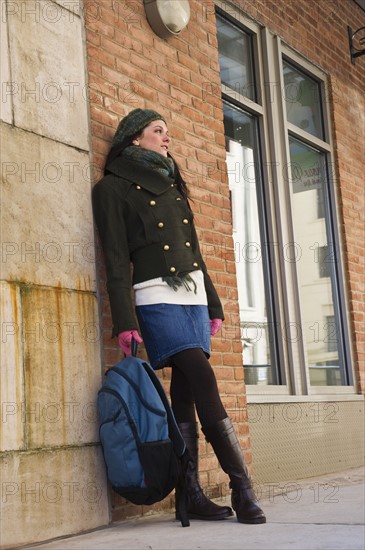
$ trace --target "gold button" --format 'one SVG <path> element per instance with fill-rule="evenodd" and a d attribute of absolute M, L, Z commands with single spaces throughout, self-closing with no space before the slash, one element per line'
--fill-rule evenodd
<path fill-rule="evenodd" d="M 170 246 L 168 245 L 164 245 L 163 249 L 166 251 L 168 251 L 170 248 Z"/>
<path fill-rule="evenodd" d="M 150 206 L 155 206 L 156 205 L 156 201 L 152 200 L 149 202 Z"/>
<path fill-rule="evenodd" d="M 182 220 L 183 224 L 188 224 L 189 222 L 187 218 L 185 218 Z"/>
<path fill-rule="evenodd" d="M 163 222 L 159 222 L 158 225 L 159 228 L 163 228 L 164 227 L 164 223 Z"/>
<path fill-rule="evenodd" d="M 176 268 L 175 267 L 171 267 L 170 270 L 171 274 L 172 273 L 176 272 Z"/>
<path fill-rule="evenodd" d="M 192 267 L 198 267 L 198 263 L 196 262 L 195 261 L 192 265 L 194 266 Z"/>
<path fill-rule="evenodd" d="M 176 200 L 177 201 L 181 201 L 182 200 L 181 197 L 177 197 Z"/>
<path fill-rule="evenodd" d="M 136 185 L 136 189 L 139 190 L 141 189 L 141 186 L 140 185 Z"/>
<path fill-rule="evenodd" d="M 191 245 L 191 244 L 188 240 L 186 243 L 185 241 L 185 246 L 188 247 L 192 246 Z"/>

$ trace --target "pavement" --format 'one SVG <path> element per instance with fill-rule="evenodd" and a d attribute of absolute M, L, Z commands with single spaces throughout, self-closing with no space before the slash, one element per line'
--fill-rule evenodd
<path fill-rule="evenodd" d="M 249 525 L 238 523 L 235 517 L 213 522 L 191 520 L 190 527 L 182 528 L 180 522 L 175 521 L 172 513 L 161 513 L 113 523 L 107 527 L 83 534 L 26 547 L 31 549 L 50 550 L 110 550 L 114 549 L 137 550 L 216 550 L 287 550 L 365 550 L 364 503 L 365 499 L 364 468 L 359 468 L 314 478 L 284 483 L 272 483 L 256 489 L 261 493 L 260 503 L 267 517 L 267 524 Z M 229 497 L 223 501 L 229 503 Z"/>

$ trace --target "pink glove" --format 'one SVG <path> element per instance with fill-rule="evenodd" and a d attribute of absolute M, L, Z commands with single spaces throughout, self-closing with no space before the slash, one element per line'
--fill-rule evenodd
<path fill-rule="evenodd" d="M 122 332 L 118 334 L 118 341 L 119 345 L 123 351 L 126 355 L 131 355 L 131 346 L 132 338 L 134 338 L 138 344 L 142 343 L 143 341 L 139 334 L 137 330 L 128 330 Z"/>
<path fill-rule="evenodd" d="M 210 322 L 210 330 L 211 336 L 213 336 L 222 329 L 222 320 L 218 318 L 215 319 L 211 319 Z"/>

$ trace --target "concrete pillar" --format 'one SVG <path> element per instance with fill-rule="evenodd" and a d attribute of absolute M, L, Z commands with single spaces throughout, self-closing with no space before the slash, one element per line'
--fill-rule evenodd
<path fill-rule="evenodd" d="M 79 1 L 7 1 L 1 0 L 1 17 L 2 81 L 1 85 L 2 201 L 1 235 L 2 239 L 1 274 L 1 494 L 2 504 L 1 543 L 6 547 L 35 542 L 94 528 L 109 523 L 109 512 L 105 472 L 98 436 L 95 402 L 102 378 L 100 351 L 101 338 L 96 291 L 95 252 L 92 214 L 90 197 L 91 183 L 88 110 L 85 73 L 84 26 Z"/>

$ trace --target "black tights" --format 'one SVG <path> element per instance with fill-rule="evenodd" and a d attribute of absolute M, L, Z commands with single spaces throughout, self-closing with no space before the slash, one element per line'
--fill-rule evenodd
<path fill-rule="evenodd" d="M 208 427 L 227 417 L 227 414 L 221 401 L 214 372 L 202 349 L 196 348 L 182 351 L 171 357 L 172 373 L 170 392 L 173 412 L 178 423 L 189 422 L 196 422 L 195 409 L 195 405 L 200 422 L 203 427 Z"/>

